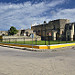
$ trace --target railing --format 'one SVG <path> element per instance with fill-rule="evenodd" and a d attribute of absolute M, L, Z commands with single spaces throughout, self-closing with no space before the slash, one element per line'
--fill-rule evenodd
<path fill-rule="evenodd" d="M 26 38 L 8 38 L 0 39 L 0 42 L 3 43 L 10 43 L 19 44 L 23 44 L 36 45 L 48 45 L 59 44 L 70 43 L 75 42 L 75 41 L 68 41 L 67 39 L 64 41 L 63 42 L 61 38 L 57 40 L 53 41 L 55 40 L 53 40 L 49 37 L 46 37 L 48 38 L 44 38 L 43 40 L 38 41 L 38 38 L 32 38 L 34 39 L 30 38 L 32 39 Z M 55 39 L 56 39 L 56 38 L 55 37 Z"/>

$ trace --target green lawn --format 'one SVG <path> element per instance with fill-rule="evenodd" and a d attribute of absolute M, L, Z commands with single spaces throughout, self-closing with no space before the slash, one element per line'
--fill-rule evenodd
<path fill-rule="evenodd" d="M 55 44 L 59 44 L 70 43 L 75 42 L 75 41 L 66 41 L 68 42 L 64 41 L 49 41 L 51 42 L 46 41 L 46 45 L 47 45 L 51 44 L 49 45 Z M 9 41 L 5 42 L 2 43 L 9 43 L 22 44 L 32 44 L 32 41 L 24 41 L 26 42 L 22 41 L 14 41 L 8 42 Z M 45 45 L 45 41 L 36 41 L 38 42 L 34 41 L 33 40 L 33 44 L 36 45 Z"/>

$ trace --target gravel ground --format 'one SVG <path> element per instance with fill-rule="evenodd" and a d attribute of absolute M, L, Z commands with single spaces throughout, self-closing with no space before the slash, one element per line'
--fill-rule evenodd
<path fill-rule="evenodd" d="M 0 75 L 75 75 L 75 47 L 73 46 L 71 47 L 69 47 L 57 49 L 51 50 L 44 52 L 39 52 L 29 51 L 17 49 L 10 48 L 4 47 L 0 47 Z"/>

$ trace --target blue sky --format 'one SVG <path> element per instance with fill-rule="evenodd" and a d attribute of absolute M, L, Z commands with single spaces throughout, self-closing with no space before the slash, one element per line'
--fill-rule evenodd
<path fill-rule="evenodd" d="M 31 27 L 31 25 L 43 23 L 43 21 L 47 21 L 48 22 L 52 20 L 59 19 L 70 19 L 71 22 L 75 22 L 75 1 L 73 0 L 0 0 L 0 30 L 7 30 L 12 26 L 14 26 L 18 29 L 26 29 Z"/>

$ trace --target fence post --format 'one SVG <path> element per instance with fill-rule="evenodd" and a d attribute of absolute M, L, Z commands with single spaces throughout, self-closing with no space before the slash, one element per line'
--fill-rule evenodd
<path fill-rule="evenodd" d="M 10 42 L 10 37 L 9 39 L 9 44 Z"/>
<path fill-rule="evenodd" d="M 32 50 L 33 48 L 33 35 L 32 37 Z"/>
<path fill-rule="evenodd" d="M 33 30 L 32 33 L 32 50 L 33 48 L 33 36 L 34 38 L 33 34 Z"/>
<path fill-rule="evenodd" d="M 59 36 L 58 43 L 59 45 L 60 43 L 60 38 Z"/>
<path fill-rule="evenodd" d="M 37 38 L 35 38 L 35 45 L 37 45 Z"/>
<path fill-rule="evenodd" d="M 61 39 L 61 38 L 60 36 L 59 43 L 60 45 Z"/>
<path fill-rule="evenodd" d="M 6 40 L 5 38 L 5 42 L 6 44 Z"/>
<path fill-rule="evenodd" d="M 50 37 L 48 35 L 48 45 L 50 45 Z"/>
<path fill-rule="evenodd" d="M 17 43 L 17 38 L 15 38 L 15 43 Z"/>
<path fill-rule="evenodd" d="M 66 39 L 66 44 L 67 42 L 67 37 Z"/>
<path fill-rule="evenodd" d="M 45 46 L 46 44 L 46 24 L 45 26 Z"/>
<path fill-rule="evenodd" d="M 24 45 L 25 43 L 25 37 L 24 39 Z"/>

